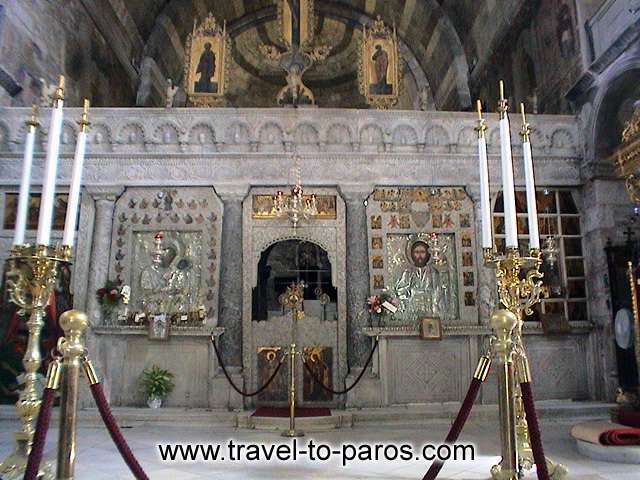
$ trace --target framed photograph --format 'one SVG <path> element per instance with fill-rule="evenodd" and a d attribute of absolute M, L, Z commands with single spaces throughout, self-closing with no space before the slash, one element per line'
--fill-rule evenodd
<path fill-rule="evenodd" d="M 400 95 L 400 60 L 398 44 L 395 28 L 392 30 L 386 26 L 379 16 L 374 22 L 372 29 L 363 28 L 362 47 L 359 65 L 359 77 L 360 91 L 370 105 L 380 109 L 387 109 L 396 104 Z"/>
<path fill-rule="evenodd" d="M 151 340 L 160 340 L 164 341 L 168 340 L 171 322 L 169 316 L 165 313 L 160 314 L 149 315 L 148 326 L 148 338 Z"/>
<path fill-rule="evenodd" d="M 186 46 L 187 59 L 185 63 L 185 90 L 189 104 L 193 106 L 215 106 L 225 94 L 230 42 L 226 29 L 226 23 L 221 27 L 210 12 L 200 27 L 194 23 L 194 29 L 187 39 Z"/>
<path fill-rule="evenodd" d="M 436 317 L 423 317 L 419 319 L 420 325 L 420 334 L 422 339 L 429 340 L 442 340 L 442 331 L 441 320 Z"/>

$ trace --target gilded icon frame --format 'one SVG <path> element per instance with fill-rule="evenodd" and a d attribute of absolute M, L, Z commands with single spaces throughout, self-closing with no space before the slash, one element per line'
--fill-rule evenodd
<path fill-rule="evenodd" d="M 231 45 L 230 38 L 226 30 L 226 21 L 221 26 L 210 12 L 203 22 L 198 26 L 195 20 L 192 32 L 188 35 L 185 50 L 187 54 L 185 63 L 184 76 L 184 87 L 189 105 L 199 107 L 215 106 L 219 105 L 227 90 L 227 83 Z M 203 73 L 199 72 L 201 63 L 205 65 L 209 59 L 213 59 L 213 71 L 211 76 L 205 78 Z M 212 56 L 204 57 L 210 51 Z"/>

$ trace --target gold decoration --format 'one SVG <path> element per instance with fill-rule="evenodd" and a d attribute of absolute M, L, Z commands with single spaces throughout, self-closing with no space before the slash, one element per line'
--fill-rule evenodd
<path fill-rule="evenodd" d="M 501 428 L 511 428 L 516 442 L 516 473 L 520 474 L 525 470 L 531 469 L 534 463 L 519 382 L 529 378 L 528 362 L 522 336 L 523 319 L 525 315 L 531 315 L 533 306 L 540 302 L 540 297 L 547 292 L 542 283 L 543 274 L 540 270 L 542 263 L 542 252 L 537 249 L 531 249 L 528 256 L 521 256 L 516 248 L 509 248 L 504 255 L 498 255 L 491 249 L 483 249 L 485 264 L 495 268 L 497 287 L 500 303 L 516 318 L 516 324 L 512 330 L 511 339 L 513 370 L 518 382 L 514 391 L 508 394 L 514 397 L 515 407 L 515 418 L 513 426 L 507 425 L 501 417 Z M 552 479 L 559 480 L 566 475 L 567 469 L 563 465 L 547 460 Z M 512 472 L 506 472 L 498 465 L 492 468 L 493 479 L 512 478 Z"/>
<path fill-rule="evenodd" d="M 35 431 L 35 421 L 39 411 L 41 402 L 37 390 L 38 377 L 37 373 L 41 365 L 40 336 L 44 322 L 45 310 L 56 281 L 60 265 L 70 260 L 70 249 L 66 247 L 50 247 L 43 245 L 22 245 L 14 246 L 8 259 L 7 286 L 11 301 L 19 308 L 19 313 L 24 313 L 29 317 L 26 323 L 29 333 L 27 347 L 23 360 L 25 371 L 24 387 L 19 397 L 16 407 L 22 423 L 21 430 L 15 434 L 16 450 L 0 466 L 0 476 L 6 480 L 22 478 Z M 50 466 L 46 464 L 40 470 L 43 479 L 54 478 Z"/>
<path fill-rule="evenodd" d="M 193 31 L 188 35 L 186 43 L 186 52 L 187 56 L 184 73 L 185 83 L 184 88 L 186 92 L 188 102 L 191 106 L 206 107 L 221 105 L 226 91 L 229 66 L 229 57 L 231 53 L 231 45 L 230 38 L 226 30 L 226 21 L 221 28 L 211 11 L 200 26 L 194 21 Z"/>
<path fill-rule="evenodd" d="M 358 72 L 360 92 L 366 99 L 367 103 L 379 109 L 387 109 L 395 105 L 398 101 L 401 91 L 402 72 L 400 66 L 401 59 L 395 27 L 391 29 L 385 25 L 379 15 L 370 30 L 363 26 L 361 42 L 361 53 L 359 59 Z"/>
<path fill-rule="evenodd" d="M 640 203 L 640 102 L 636 102 L 636 107 L 631 119 L 627 123 L 623 131 L 622 138 L 622 143 L 616 154 L 615 160 L 620 174 L 625 180 L 625 186 L 632 200 L 636 203 Z"/>

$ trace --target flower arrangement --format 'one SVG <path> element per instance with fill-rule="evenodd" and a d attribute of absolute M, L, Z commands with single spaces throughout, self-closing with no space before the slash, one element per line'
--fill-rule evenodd
<path fill-rule="evenodd" d="M 373 314 L 380 317 L 384 316 L 392 312 L 382 305 L 387 302 L 395 307 L 397 307 L 399 303 L 397 299 L 385 292 L 383 292 L 378 295 L 372 295 L 367 298 L 367 306 L 369 313 Z"/>
<path fill-rule="evenodd" d="M 111 280 L 108 280 L 103 288 L 98 289 L 96 292 L 96 296 L 99 304 L 103 307 L 109 308 L 113 308 L 119 305 L 122 299 L 119 285 L 115 282 Z"/>

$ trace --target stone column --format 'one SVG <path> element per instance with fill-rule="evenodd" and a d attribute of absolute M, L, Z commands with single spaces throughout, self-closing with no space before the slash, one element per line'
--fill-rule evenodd
<path fill-rule="evenodd" d="M 367 325 L 368 317 L 362 313 L 365 306 L 365 302 L 370 290 L 366 207 L 365 202 L 374 188 L 369 185 L 348 185 L 339 187 L 346 204 L 346 264 L 347 326 L 348 360 L 350 368 L 363 366 L 371 347 L 370 338 L 359 333 L 360 329 Z"/>
<path fill-rule="evenodd" d="M 95 201 L 95 213 L 93 238 L 88 276 L 88 291 L 87 312 L 92 325 L 99 325 L 101 321 L 101 312 L 95 294 L 96 290 L 104 286 L 108 278 L 109 262 L 115 204 L 116 200 L 124 192 L 124 187 L 120 186 L 108 187 L 87 187 L 87 191 Z"/>
<path fill-rule="evenodd" d="M 108 278 L 108 274 L 115 202 L 125 189 L 121 186 L 95 187 L 87 186 L 86 191 L 95 203 L 95 210 L 93 234 L 91 238 L 90 255 L 87 277 L 87 293 L 86 310 L 92 327 L 102 325 L 101 311 L 95 295 L 96 290 L 104 286 Z M 107 397 L 109 398 L 111 390 L 110 377 L 108 369 L 109 365 L 105 356 L 106 351 L 111 350 L 110 346 L 104 344 L 105 336 L 100 343 L 97 337 L 89 327 L 85 336 L 86 340 L 85 344 L 90 356 L 96 364 L 100 371 L 101 378 L 105 387 Z M 81 390 L 79 403 L 82 408 L 95 405 L 86 388 Z"/>
<path fill-rule="evenodd" d="M 242 363 L 242 333 L 243 273 L 242 202 L 248 191 L 245 187 L 215 189 L 224 204 L 222 228 L 220 287 L 220 301 L 218 326 L 225 328 L 225 333 L 219 338 L 224 362 L 228 365 L 241 367 Z"/>
<path fill-rule="evenodd" d="M 595 178 L 586 182 L 583 192 L 583 203 L 582 208 L 584 232 L 584 248 L 590 320 L 596 325 L 596 331 L 591 335 L 588 356 L 588 364 L 593 366 L 590 381 L 590 395 L 592 399 L 613 400 L 615 391 L 618 386 L 612 317 L 614 313 L 611 309 L 607 258 L 604 250 L 609 240 L 615 245 L 624 244 L 624 222 L 632 212 L 633 206 L 624 188 L 623 180 L 608 178 Z"/>

